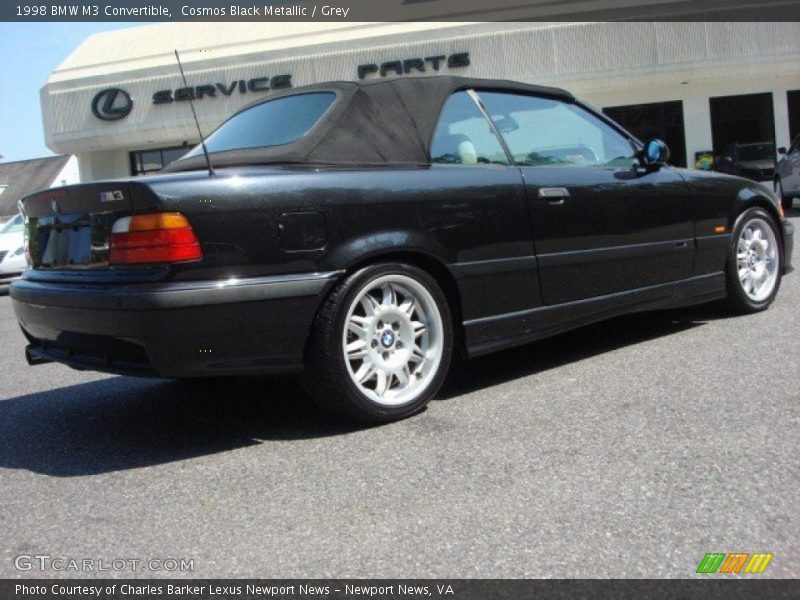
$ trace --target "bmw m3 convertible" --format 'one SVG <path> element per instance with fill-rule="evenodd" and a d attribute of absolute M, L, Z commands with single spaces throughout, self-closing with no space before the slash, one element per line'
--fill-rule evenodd
<path fill-rule="evenodd" d="M 22 201 L 30 266 L 10 290 L 31 365 L 54 360 L 79 369 L 178 378 L 302 371 L 309 391 L 323 406 L 365 421 L 386 422 L 416 413 L 437 393 L 455 354 L 470 357 L 524 343 L 624 313 L 689 305 L 726 298 L 731 310 L 748 313 L 769 307 L 791 262 L 793 230 L 774 195 L 756 183 L 733 176 L 672 168 L 666 145 L 656 139 L 642 143 L 611 120 L 563 90 L 504 81 L 441 77 L 418 77 L 357 82 L 334 82 L 278 91 L 232 116 L 201 144 L 158 175 L 76 185 L 33 193 Z"/>

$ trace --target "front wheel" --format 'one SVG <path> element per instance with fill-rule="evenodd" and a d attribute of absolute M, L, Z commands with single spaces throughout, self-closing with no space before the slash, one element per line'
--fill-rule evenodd
<path fill-rule="evenodd" d="M 365 267 L 349 277 L 332 291 L 318 313 L 307 347 L 305 377 L 306 387 L 321 406 L 363 421 L 377 423 L 401 419 L 420 411 L 437 392 L 444 380 L 450 363 L 453 342 L 451 315 L 446 297 L 437 283 L 428 273 L 412 265 L 393 263 L 380 263 Z"/>
<path fill-rule="evenodd" d="M 733 232 L 726 268 L 728 299 L 731 308 L 738 312 L 754 312 L 766 309 L 774 300 L 780 285 L 782 273 L 782 251 L 779 243 L 780 237 L 774 218 L 762 208 L 750 208 L 742 213 L 737 220 Z"/>

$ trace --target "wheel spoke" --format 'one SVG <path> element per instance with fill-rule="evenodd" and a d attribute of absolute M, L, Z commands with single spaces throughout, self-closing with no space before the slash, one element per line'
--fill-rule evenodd
<path fill-rule="evenodd" d="M 363 384 L 371 379 L 375 375 L 377 371 L 375 367 L 372 363 L 367 360 L 365 360 L 355 374 L 355 379 L 361 384 Z"/>
<path fill-rule="evenodd" d="M 346 348 L 347 355 L 349 360 L 362 359 L 367 353 L 367 344 L 365 340 L 359 339 L 347 345 Z"/>
<path fill-rule="evenodd" d="M 386 372 L 382 370 L 377 370 L 377 381 L 375 389 L 375 393 L 380 397 L 383 397 L 390 386 L 391 380 L 391 375 L 387 376 Z"/>
<path fill-rule="evenodd" d="M 410 359 L 416 362 L 421 362 L 426 360 L 426 353 L 422 350 L 418 344 L 415 344 L 412 350 L 412 353 Z"/>
<path fill-rule="evenodd" d="M 750 271 L 749 267 L 747 267 L 739 269 L 739 276 L 740 280 L 744 283 L 749 275 Z"/>
<path fill-rule="evenodd" d="M 411 325 L 413 330 L 415 340 L 427 332 L 427 327 L 425 323 L 418 321 L 412 321 Z"/>
<path fill-rule="evenodd" d="M 422 375 L 425 370 L 428 363 L 429 363 L 428 359 L 424 358 L 418 362 L 415 366 L 413 370 L 413 374 L 418 377 Z"/>
<path fill-rule="evenodd" d="M 366 339 L 368 334 L 367 328 L 369 320 L 367 318 L 356 315 L 352 315 L 348 322 L 348 331 L 362 339 Z"/>
<path fill-rule="evenodd" d="M 367 316 L 374 316 L 377 311 L 380 307 L 379 303 L 368 292 L 360 299 L 360 303 L 364 310 Z"/>
<path fill-rule="evenodd" d="M 382 293 L 382 300 L 381 305 L 384 307 L 391 307 L 396 305 L 397 299 L 396 293 L 392 285 L 387 283 L 383 285 L 381 289 Z"/>
<path fill-rule="evenodd" d="M 398 309 L 409 317 L 412 316 L 417 307 L 415 299 L 413 296 L 409 296 L 399 305 Z"/>
<path fill-rule="evenodd" d="M 405 388 L 409 384 L 410 380 L 410 370 L 408 364 L 405 364 L 400 371 L 395 374 L 395 378 L 397 379 L 398 385 L 401 388 Z"/>

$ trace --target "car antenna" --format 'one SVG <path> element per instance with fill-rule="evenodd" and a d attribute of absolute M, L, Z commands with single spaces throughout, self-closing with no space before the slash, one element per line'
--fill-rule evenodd
<path fill-rule="evenodd" d="M 189 94 L 188 96 L 191 109 L 197 129 L 200 139 L 203 152 L 207 165 L 210 177 L 215 175 L 209 155 L 196 113 L 193 102 L 193 94 Z M 185 89 L 189 87 L 185 76 L 177 48 L 174 51 Z"/>

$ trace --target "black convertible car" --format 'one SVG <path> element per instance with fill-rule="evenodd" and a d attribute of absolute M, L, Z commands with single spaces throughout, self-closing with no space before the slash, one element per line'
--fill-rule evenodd
<path fill-rule="evenodd" d="M 791 261 L 793 231 L 773 194 L 753 182 L 730 176 L 671 168 L 666 146 L 657 140 L 642 144 L 614 122 L 562 90 L 503 81 L 421 76 L 363 83 L 333 82 L 277 92 L 231 117 L 206 140 L 210 169 L 201 145 L 156 176 L 82 184 L 35 193 L 23 199 L 31 266 L 10 293 L 27 343 L 28 362 L 58 361 L 79 369 L 179 378 L 303 370 L 309 390 L 322 405 L 369 421 L 390 421 L 419 411 L 439 389 L 455 352 L 469 357 L 520 344 L 623 313 L 689 305 L 726 297 L 735 311 L 762 311 L 772 302 Z"/>

